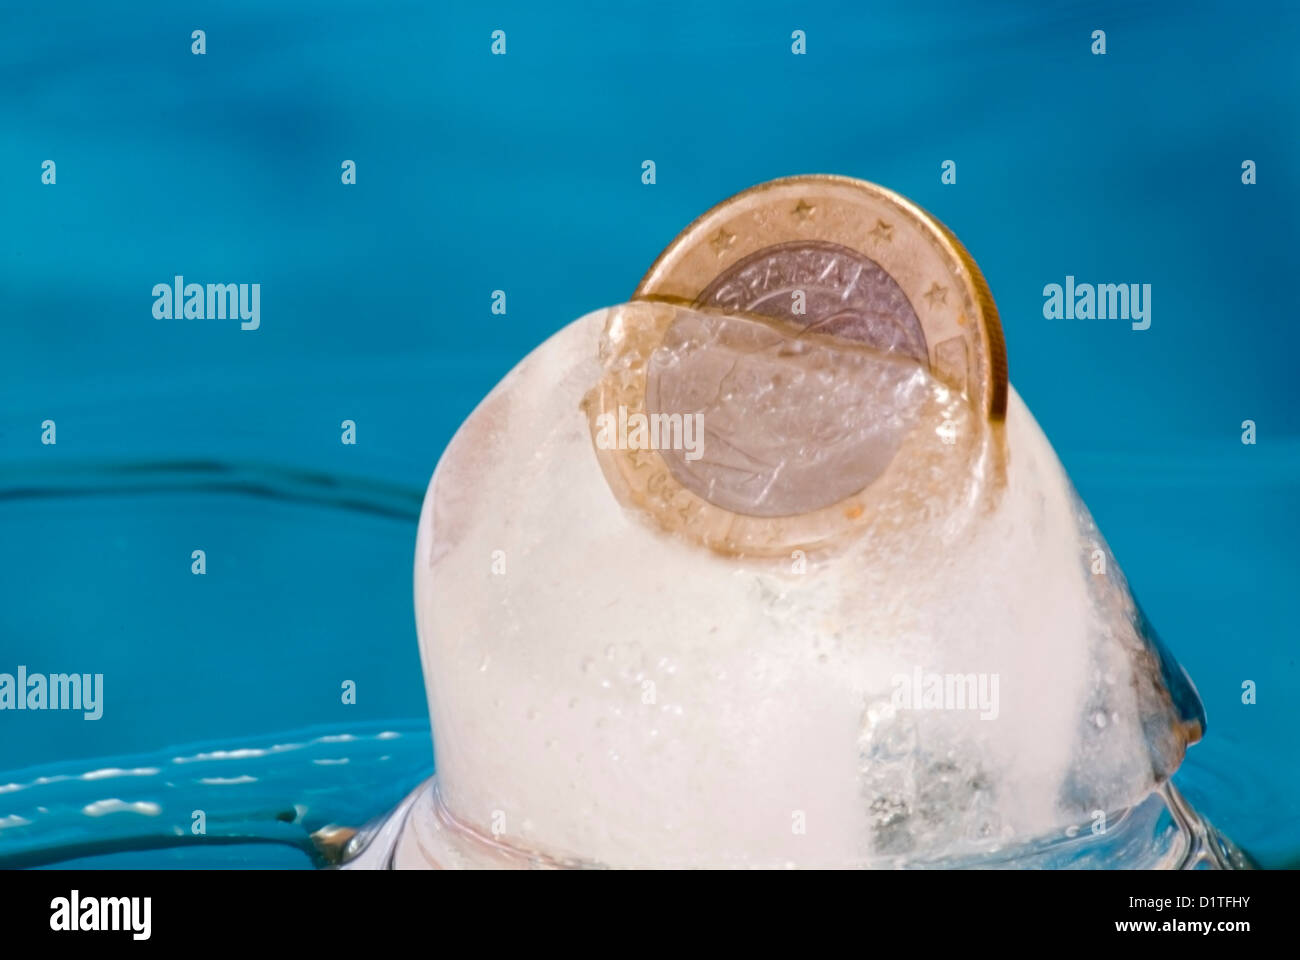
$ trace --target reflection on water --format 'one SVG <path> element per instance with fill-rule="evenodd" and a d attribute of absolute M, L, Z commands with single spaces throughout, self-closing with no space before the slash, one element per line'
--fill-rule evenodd
<path fill-rule="evenodd" d="M 0 744 L 0 867 L 33 866 L 95 856 L 102 866 L 271 865 L 326 863 L 330 824 L 357 826 L 388 808 L 430 772 L 432 753 L 410 608 L 410 549 L 422 489 L 259 462 L 196 460 L 34 463 L 0 473 L 0 524 L 9 534 L 0 561 L 9 572 L 0 623 L 0 672 L 24 663 L 34 670 L 103 672 L 105 705 L 100 721 L 57 711 L 6 712 L 6 736 Z M 191 549 L 206 550 L 206 575 L 192 574 Z M 356 704 L 345 705 L 339 695 L 343 679 L 356 683 Z"/>
<path fill-rule="evenodd" d="M 7 469 L 0 481 L 0 501 L 119 494 L 153 494 L 171 492 L 194 494 L 221 492 L 303 503 L 417 521 L 424 490 L 265 463 L 197 459 L 147 462 L 99 462 L 36 464 Z"/>
<path fill-rule="evenodd" d="M 313 730 L 223 744 L 195 744 L 162 753 L 105 758 L 92 768 L 63 764 L 28 770 L 0 783 L 0 868 L 31 867 L 85 857 L 193 845 L 277 844 L 298 849 L 317 865 L 326 864 L 345 835 L 330 828 L 358 825 L 399 800 L 431 768 L 431 749 L 426 726 L 411 722 L 403 725 L 376 725 L 344 731 Z M 255 855 L 242 865 L 263 865 Z"/>

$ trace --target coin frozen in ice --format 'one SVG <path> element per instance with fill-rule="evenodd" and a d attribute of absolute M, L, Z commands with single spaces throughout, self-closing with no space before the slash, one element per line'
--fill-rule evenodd
<path fill-rule="evenodd" d="M 1168 780 L 1206 721 L 1192 683 L 1156 637 L 1042 431 L 1006 381 L 996 314 L 971 259 L 936 222 L 887 190 L 821 176 L 766 184 L 707 213 L 664 253 L 631 301 L 578 318 L 534 351 L 489 394 L 452 439 L 431 481 L 420 521 L 414 569 L 417 622 L 436 747 L 437 776 L 383 825 L 360 862 L 401 866 L 881 866 L 941 863 L 1159 866 L 1238 863 L 1231 847 L 1190 812 Z"/>

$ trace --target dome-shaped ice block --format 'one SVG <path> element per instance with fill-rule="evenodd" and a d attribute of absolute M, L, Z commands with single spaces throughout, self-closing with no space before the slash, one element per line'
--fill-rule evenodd
<path fill-rule="evenodd" d="M 1150 846 L 1161 831 L 1148 799 L 1206 727 L 1202 706 L 1187 676 L 1157 639 L 1043 433 L 1013 390 L 1004 423 L 989 423 L 915 361 L 788 331 L 768 320 L 638 301 L 582 316 L 536 349 L 489 394 L 454 436 L 432 477 L 420 521 L 414 571 L 416 614 L 435 742 L 437 785 L 420 796 L 398 858 L 410 864 L 575 864 L 621 866 L 846 866 L 968 861 L 1074 837 L 1120 816 Z M 636 413 L 666 414 L 659 437 L 638 436 Z"/>

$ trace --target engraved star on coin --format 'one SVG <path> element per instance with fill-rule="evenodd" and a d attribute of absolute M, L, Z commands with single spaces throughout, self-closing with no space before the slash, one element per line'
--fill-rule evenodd
<path fill-rule="evenodd" d="M 792 211 L 795 217 L 802 221 L 808 221 L 816 210 L 816 206 L 807 203 L 804 199 L 800 199 Z"/>
<path fill-rule="evenodd" d="M 928 300 L 931 309 L 946 303 L 947 288 L 934 282 L 924 296 Z"/>
<path fill-rule="evenodd" d="M 892 233 L 893 227 L 882 220 L 878 219 L 875 227 L 868 234 L 876 243 L 888 242 L 892 242 Z"/>
<path fill-rule="evenodd" d="M 716 235 L 710 241 L 717 256 L 721 256 L 734 244 L 736 237 L 734 234 L 730 233 L 724 228 L 720 228 Z"/>

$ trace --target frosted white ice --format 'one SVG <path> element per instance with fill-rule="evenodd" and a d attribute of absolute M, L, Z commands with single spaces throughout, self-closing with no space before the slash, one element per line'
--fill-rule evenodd
<path fill-rule="evenodd" d="M 1176 735 L 1154 747 L 1142 724 L 1175 728 L 1156 660 L 1134 626 L 1131 598 L 1053 451 L 1019 396 L 1012 392 L 1005 424 L 1006 486 L 993 480 L 986 437 L 973 447 L 961 478 L 924 477 L 945 495 L 811 561 L 805 574 L 794 573 L 788 560 L 730 558 L 659 529 L 616 499 L 598 464 L 581 400 L 604 373 L 597 350 L 608 312 L 599 310 L 570 324 L 531 354 L 491 392 L 452 440 L 429 486 L 420 523 L 415 564 L 415 599 L 442 797 L 455 819 L 516 848 L 607 865 L 855 865 L 959 855 L 1058 831 L 1141 798 L 1184 745 Z M 895 678 L 916 673 L 998 675 L 996 718 L 972 710 L 908 710 L 895 701 Z M 1098 554 L 1110 565 L 1102 577 L 1091 571 Z"/>

